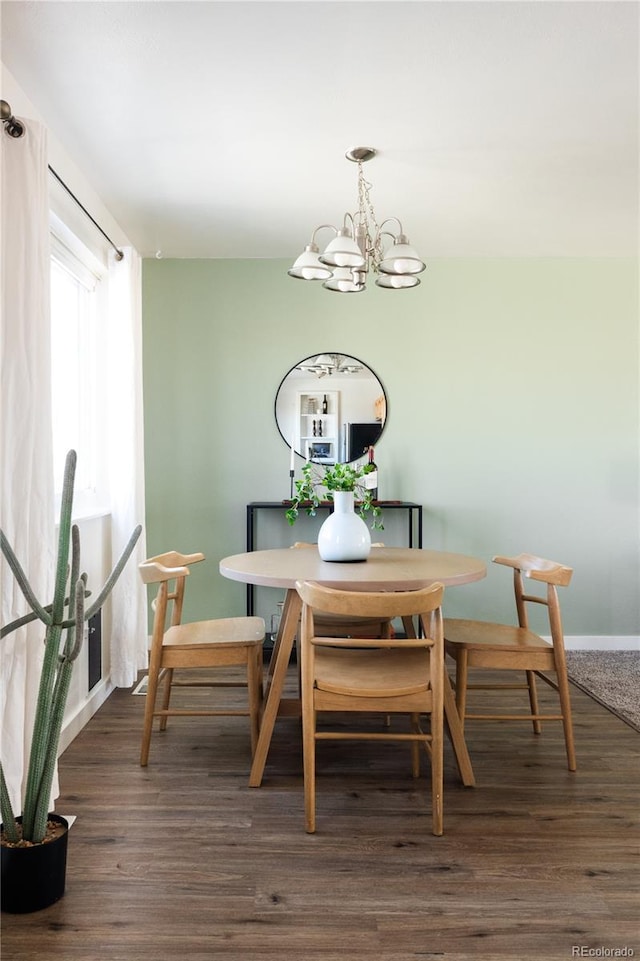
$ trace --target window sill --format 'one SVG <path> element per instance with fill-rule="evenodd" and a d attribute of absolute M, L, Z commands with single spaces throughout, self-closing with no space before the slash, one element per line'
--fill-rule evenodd
<path fill-rule="evenodd" d="M 72 514 L 72 523 L 101 519 L 100 518 L 111 516 L 111 509 L 110 505 L 88 504 L 79 504 L 74 506 Z M 56 505 L 56 527 L 59 527 L 60 507 L 59 500 Z"/>
<path fill-rule="evenodd" d="M 74 522 L 91 520 L 109 516 L 111 515 L 111 509 L 108 505 L 104 507 L 87 507 L 74 510 L 73 515 Z"/>

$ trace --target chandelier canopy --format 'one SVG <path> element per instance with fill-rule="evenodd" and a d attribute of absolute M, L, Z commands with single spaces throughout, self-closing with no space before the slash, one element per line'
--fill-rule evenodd
<path fill-rule="evenodd" d="M 378 224 L 370 196 L 371 185 L 364 177 L 363 164 L 375 156 L 377 150 L 367 147 L 356 147 L 346 153 L 346 159 L 358 164 L 358 208 L 355 214 L 345 213 L 342 227 L 322 223 L 313 230 L 310 242 L 288 272 L 292 278 L 306 280 L 321 280 L 325 289 L 345 293 L 359 292 L 365 289 L 369 270 L 377 274 L 376 285 L 388 289 L 404 289 L 416 286 L 421 282 L 417 276 L 426 266 L 414 247 L 410 245 L 398 218 L 391 217 Z M 315 237 L 322 229 L 331 229 L 334 235 L 321 254 Z M 387 226 L 393 222 L 400 229 L 392 230 Z M 385 248 L 383 238 L 392 239 Z"/>

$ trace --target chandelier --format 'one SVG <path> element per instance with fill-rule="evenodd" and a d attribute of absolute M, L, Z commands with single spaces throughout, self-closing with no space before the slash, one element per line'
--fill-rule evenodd
<path fill-rule="evenodd" d="M 398 218 L 391 217 L 378 224 L 370 196 L 371 185 L 364 177 L 363 164 L 375 156 L 377 150 L 367 147 L 356 147 L 346 153 L 346 159 L 358 164 L 358 209 L 355 214 L 345 213 L 342 228 L 327 223 L 319 225 L 313 231 L 310 242 L 288 271 L 288 275 L 297 279 L 322 281 L 325 289 L 346 293 L 359 292 L 365 289 L 367 277 L 370 270 L 377 275 L 375 282 L 377 286 L 390 289 L 403 289 L 417 286 L 421 282 L 417 275 L 425 269 L 425 265 L 414 247 L 410 245 Z M 325 228 L 333 231 L 334 236 L 321 254 L 315 236 Z M 394 222 L 399 229 L 393 231 L 387 226 Z M 392 239 L 387 245 L 386 237 Z"/>

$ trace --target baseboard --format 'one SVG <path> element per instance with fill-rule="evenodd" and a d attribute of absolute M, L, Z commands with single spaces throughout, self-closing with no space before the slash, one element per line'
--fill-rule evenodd
<path fill-rule="evenodd" d="M 640 650 L 640 636 L 629 635 L 617 636 L 565 636 L 565 648 L 570 651 L 586 650 L 591 651 L 604 651 Z"/>
<path fill-rule="evenodd" d="M 59 747 L 59 755 L 63 752 L 111 694 L 115 687 L 110 678 L 100 681 L 91 691 L 85 700 L 70 717 L 65 719 L 61 733 Z"/>

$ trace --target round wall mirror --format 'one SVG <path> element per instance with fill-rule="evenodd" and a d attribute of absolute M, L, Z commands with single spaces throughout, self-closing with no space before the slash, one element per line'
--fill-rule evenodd
<path fill-rule="evenodd" d="M 374 372 L 358 358 L 338 353 L 324 353 L 304 358 L 291 368 L 280 383 L 275 400 L 275 418 L 280 433 L 287 445 L 295 450 L 301 457 L 321 463 L 351 462 L 365 456 L 369 447 L 376 445 L 384 429 L 387 412 L 387 399 L 383 386 Z"/>

